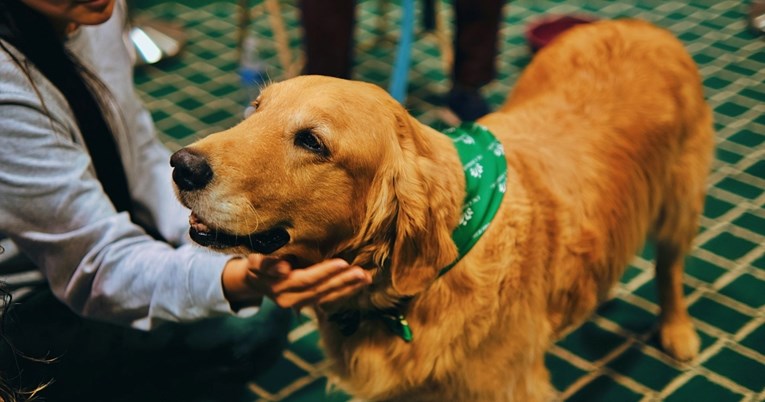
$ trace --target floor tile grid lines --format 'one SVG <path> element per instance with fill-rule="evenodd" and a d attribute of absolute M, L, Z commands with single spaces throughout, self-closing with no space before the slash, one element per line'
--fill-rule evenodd
<path fill-rule="evenodd" d="M 756 205 L 761 196 L 754 200 L 747 199 L 731 192 L 715 186 L 724 180 L 734 177 L 739 180 L 756 187 L 761 183 L 765 182 L 765 179 L 761 179 L 750 175 L 741 168 L 733 167 L 726 163 L 719 163 L 709 174 L 706 196 L 715 198 L 722 201 L 733 204 L 733 208 L 721 215 L 711 218 L 703 214 L 710 211 L 705 210 L 702 214 L 700 224 L 708 230 L 711 226 L 719 225 L 718 221 L 731 222 L 725 218 L 732 218 L 741 214 L 749 207 Z M 697 238 L 704 234 L 700 233 Z M 748 167 L 749 165 L 743 165 Z"/>
<path fill-rule="evenodd" d="M 761 161 L 765 159 L 765 148 L 761 147 L 760 149 L 752 150 L 738 163 L 736 167 L 752 180 L 754 185 L 759 186 L 765 186 L 765 177 L 757 177 L 744 171 Z"/>
<path fill-rule="evenodd" d="M 695 249 L 712 238 L 722 233 L 721 228 L 728 226 L 733 219 L 750 210 L 756 205 L 745 201 L 735 204 L 730 210 L 719 216 L 713 219 L 702 216 L 699 223 L 706 229 L 702 232 L 697 234 L 693 242 L 693 248 Z M 722 191 L 715 188 L 710 188 L 707 192 L 707 197 L 711 196 L 723 200 L 727 200 L 733 197 L 727 192 Z"/>
<path fill-rule="evenodd" d="M 684 373 L 679 376 L 669 383 L 672 391 L 673 392 L 660 392 L 661 397 L 660 401 L 664 399 L 686 383 L 691 379 L 698 375 L 702 376 L 706 379 L 728 390 L 741 396 L 740 402 L 756 402 L 756 395 L 751 391 L 741 386 L 735 382 L 717 373 L 702 366 L 698 366 L 694 373 Z"/>
<path fill-rule="evenodd" d="M 736 133 L 740 129 L 747 126 L 752 121 L 763 114 L 765 107 L 761 102 L 742 96 L 732 90 L 724 90 L 710 96 L 709 95 L 708 102 L 721 105 L 735 99 L 737 105 L 745 105 L 751 107 L 739 116 L 726 116 L 719 113 L 715 113 L 715 124 L 722 127 L 717 130 L 718 138 L 718 143 L 728 141 L 731 135 Z M 752 88 L 752 85 L 747 86 Z"/>
<path fill-rule="evenodd" d="M 703 55 L 714 56 L 717 60 L 716 64 L 701 63 L 697 63 L 701 77 L 705 78 L 716 77 L 722 79 L 728 79 L 729 77 L 734 81 L 738 80 L 743 81 L 753 80 L 756 81 L 756 77 L 741 76 L 740 74 L 730 71 L 725 68 L 732 64 L 742 65 L 742 67 L 747 67 L 752 64 L 759 64 L 748 60 L 744 55 L 754 53 L 765 45 L 762 40 L 753 38 L 744 45 L 736 52 L 731 52 L 715 48 L 709 43 L 696 42 L 683 44 L 691 55 L 705 54 Z"/>
<path fill-rule="evenodd" d="M 618 383 L 635 392 L 644 396 L 643 401 L 658 394 L 657 392 L 644 385 L 630 377 L 619 373 L 613 369 L 603 366 L 597 371 L 598 375 L 606 375 Z M 569 396 L 574 395 L 567 390 L 564 394 Z"/>
<path fill-rule="evenodd" d="M 263 389 L 253 382 L 250 382 L 248 385 L 249 390 L 258 397 L 257 402 L 267 402 L 278 401 L 277 397 Z"/>
<path fill-rule="evenodd" d="M 756 74 L 750 77 L 744 76 L 737 72 L 730 71 L 731 67 L 750 69 L 750 64 L 752 64 L 751 68 L 756 70 L 760 68 L 759 63 L 751 63 L 746 60 L 730 60 L 736 55 L 729 52 L 722 51 L 715 64 L 709 64 L 697 63 L 700 75 L 703 80 L 713 79 L 720 80 L 723 86 L 719 88 L 713 87 L 706 87 L 704 93 L 707 99 L 715 102 L 729 100 L 738 98 L 747 99 L 738 92 L 742 89 L 751 88 L 755 88 L 762 85 L 762 80 Z M 701 51 L 690 51 L 691 55 L 702 56 L 708 56 L 716 52 L 708 50 L 711 46 L 703 46 Z M 765 47 L 765 40 L 761 43 L 757 42 L 751 42 L 748 46 L 756 49 L 744 52 L 747 54 L 752 54 Z M 758 102 L 747 102 L 751 105 L 758 106 Z M 721 60 L 723 59 L 727 59 L 727 62 Z M 698 42 L 694 43 L 698 46 Z"/>
<path fill-rule="evenodd" d="M 327 367 L 329 363 L 324 360 L 315 365 L 307 362 L 291 351 L 285 350 L 282 354 L 282 358 L 294 364 L 306 373 L 296 377 L 287 385 L 278 390 L 278 392 L 274 393 L 269 392 L 259 385 L 257 381 L 252 381 L 248 383 L 249 390 L 254 394 L 258 402 L 275 401 L 281 401 L 315 381 L 325 376 Z"/>
<path fill-rule="evenodd" d="M 607 364 L 618 357 L 629 348 L 635 345 L 644 344 L 652 334 L 653 331 L 642 334 L 636 334 L 624 329 L 618 324 L 604 317 L 593 315 L 589 321 L 610 332 L 622 336 L 625 340 L 621 345 L 614 348 L 607 354 L 598 360 L 592 363 L 595 369 L 587 375 L 594 375 L 589 379 L 591 380 L 603 374 L 607 375 L 622 385 L 637 393 L 645 395 L 655 393 L 652 389 L 627 376 L 621 374 L 608 367 Z M 581 383 L 581 386 L 574 389 L 569 388 L 563 394 L 565 400 L 578 391 L 583 386 L 590 382 L 588 381 Z"/>
<path fill-rule="evenodd" d="M 748 323 L 735 334 L 730 334 L 712 325 L 698 319 L 694 319 L 694 324 L 698 332 L 698 329 L 718 339 L 705 348 L 692 362 L 688 363 L 695 369 L 702 367 L 702 364 L 715 355 L 722 349 L 726 347 L 732 348 L 746 356 L 755 359 L 763 357 L 757 352 L 736 343 L 756 329 L 765 321 L 762 317 L 755 319 Z"/>
<path fill-rule="evenodd" d="M 658 392 L 646 387 L 627 376 L 622 375 L 607 367 L 608 363 L 618 357 L 630 346 L 638 346 L 641 352 L 659 360 L 682 371 L 682 373 L 672 381 L 674 389 L 679 388 L 696 375 L 701 374 L 726 388 L 743 395 L 751 395 L 752 391 L 717 373 L 702 367 L 703 362 L 715 355 L 725 346 L 735 345 L 738 352 L 742 350 L 739 346 L 722 337 L 712 345 L 707 348 L 696 358 L 691 362 L 687 363 L 679 362 L 670 357 L 666 353 L 647 344 L 648 340 L 655 334 L 658 326 L 646 333 L 638 334 L 624 329 L 618 324 L 604 317 L 595 315 L 590 321 L 611 332 L 623 336 L 627 341 L 599 360 L 591 363 L 596 368 L 582 377 L 580 386 L 575 389 L 568 388 L 563 394 L 565 400 L 593 379 L 603 374 L 607 374 L 618 382 L 636 392 L 652 397 L 661 394 L 671 394 L 664 389 Z M 703 329 L 706 333 L 714 334 L 719 331 L 716 327 L 694 320 L 698 329 Z M 744 354 L 756 359 L 758 354 L 744 347 Z M 560 348 L 555 347 L 558 354 Z M 753 329 L 757 327 L 753 325 Z"/>
<path fill-rule="evenodd" d="M 646 272 L 642 277 L 647 279 L 636 282 L 636 286 L 620 286 L 614 293 L 612 298 L 617 298 L 646 311 L 650 313 L 656 317 L 656 322 L 658 325 L 661 310 L 658 304 L 639 295 L 635 294 L 634 290 L 653 282 L 652 286 L 657 287 L 654 281 L 655 275 L 651 272 Z M 685 284 L 697 290 L 710 291 L 711 286 L 686 274 L 683 279 Z M 695 292 L 685 296 L 686 303 L 689 304 L 703 295 L 703 291 L 696 294 Z"/>
<path fill-rule="evenodd" d="M 618 282 L 611 291 L 609 299 L 618 297 L 621 298 L 633 296 L 634 292 L 639 288 L 652 281 L 655 277 L 655 264 L 651 261 L 646 260 L 641 257 L 636 257 L 629 265 L 638 268 L 641 272 L 633 278 L 627 283 Z M 658 306 L 641 298 L 637 302 L 641 308 L 653 313 L 658 313 Z M 635 304 L 631 300 L 630 304 Z"/>
<path fill-rule="evenodd" d="M 752 262 L 762 255 L 763 248 L 765 247 L 765 236 L 753 232 L 748 229 L 739 227 L 732 223 L 728 223 L 728 224 L 717 226 L 717 228 L 724 229 L 717 234 L 726 232 L 747 240 L 754 242 L 757 245 L 744 255 L 738 258 L 734 261 L 728 260 L 734 264 L 736 270 L 750 268 Z M 760 276 L 761 270 L 749 269 L 750 273 L 761 278 L 765 278 L 765 276 Z M 744 211 L 750 211 L 745 207 L 750 207 L 753 205 L 744 204 Z M 710 234 L 714 233 L 715 229 L 709 229 Z M 699 236 L 703 238 L 705 236 Z"/>
<path fill-rule="evenodd" d="M 617 373 L 605 366 L 610 361 L 622 354 L 626 350 L 635 342 L 633 339 L 628 339 L 621 345 L 615 348 L 608 354 L 596 362 L 592 363 L 593 368 L 578 379 L 565 390 L 560 391 L 560 397 L 564 400 L 569 398 L 597 378 L 605 374 L 612 378 L 618 383 L 639 394 L 644 394 L 652 392 L 650 389 L 630 378 Z"/>
<path fill-rule="evenodd" d="M 749 104 L 751 108 L 745 112 L 738 116 L 732 117 L 728 116 L 724 116 L 719 113 L 715 113 L 715 124 L 724 126 L 715 133 L 717 134 L 716 145 L 728 141 L 731 135 L 735 134 L 743 127 L 748 126 L 751 121 L 760 116 L 765 112 L 765 105 L 754 100 L 749 100 L 745 97 L 733 93 L 728 91 L 723 91 L 709 97 L 709 101 L 719 104 L 724 104 L 726 100 L 735 99 L 738 105 L 745 105 Z"/>
<path fill-rule="evenodd" d="M 685 363 L 676 360 L 670 357 L 664 352 L 649 345 L 645 342 L 656 332 L 654 331 L 641 337 L 631 336 L 640 347 L 641 352 L 678 369 L 681 370 L 681 374 L 676 377 L 668 384 L 664 388 L 658 392 L 651 390 L 651 394 L 661 396 L 660 400 L 671 394 L 676 390 L 684 385 L 689 380 L 697 375 L 701 374 L 706 378 L 715 377 L 713 381 L 735 392 L 743 395 L 752 394 L 751 391 L 720 375 L 703 367 L 702 363 L 714 355 L 721 349 L 730 344 L 721 339 L 701 352 L 693 361 Z M 707 324 L 696 322 L 697 330 L 701 329 L 708 333 L 720 332 L 715 327 Z"/>
<path fill-rule="evenodd" d="M 693 241 L 692 251 L 703 247 L 702 246 L 710 240 L 725 232 L 731 233 L 758 244 L 765 242 L 765 236 L 737 226 L 730 223 L 737 217 L 752 210 L 756 210 L 756 203 L 738 200 L 735 206 L 715 220 L 724 219 L 731 219 L 727 221 L 717 222 L 708 218 L 702 219 L 702 224 L 706 222 L 705 230 L 697 234 Z M 728 199 L 727 192 L 710 190 L 707 194 L 723 200 Z M 748 257 L 752 255 L 753 250 L 740 257 L 736 261 L 748 260 Z"/>
<path fill-rule="evenodd" d="M 214 46 L 210 50 L 221 49 L 232 49 L 232 47 L 216 41 L 209 37 L 209 32 L 214 31 L 222 34 L 229 35 L 236 30 L 236 16 L 237 10 L 235 5 L 227 3 L 219 3 L 219 8 L 212 7 L 198 8 L 194 8 L 187 6 L 180 2 L 168 3 L 158 5 L 152 10 L 154 14 L 165 15 L 172 15 L 174 20 L 182 21 L 193 26 L 183 29 L 188 38 L 188 42 L 196 44 L 201 43 Z M 230 14 L 230 19 L 221 18 L 216 14 Z M 201 21 L 204 21 L 204 25 L 196 24 Z M 217 10 L 226 10 L 221 13 Z"/>
<path fill-rule="evenodd" d="M 301 323 L 293 329 L 292 329 L 288 335 L 288 340 L 291 344 L 299 340 L 313 332 L 318 330 L 316 322 L 314 318 L 306 317 L 304 322 Z"/>
<path fill-rule="evenodd" d="M 765 323 L 765 310 L 760 309 L 760 313 L 756 317 L 746 324 L 734 335 L 728 339 L 725 345 L 733 350 L 738 352 L 756 361 L 765 361 L 765 355 L 759 352 L 740 344 L 741 341 Z"/>
<path fill-rule="evenodd" d="M 656 316 L 657 322 L 650 331 L 643 333 L 637 333 L 621 327 L 621 325 L 603 316 L 595 314 L 588 320 L 611 333 L 617 334 L 624 338 L 625 342 L 597 361 L 591 362 L 578 356 L 559 345 L 553 345 L 549 352 L 565 360 L 588 373 L 562 392 L 564 399 L 570 397 L 596 377 L 606 374 L 629 389 L 649 397 L 657 395 L 657 392 L 629 377 L 619 373 L 608 367 L 608 363 L 621 355 L 624 351 L 632 346 L 637 346 L 644 353 L 682 371 L 692 371 L 693 365 L 676 361 L 661 350 L 651 347 L 647 342 L 658 331 L 658 315 Z M 658 312 L 658 307 L 647 301 L 654 308 L 645 308 L 650 312 L 654 313 Z M 564 339 L 567 334 L 563 334 L 559 339 Z M 576 330 L 572 327 L 571 331 Z M 689 374 L 688 378 L 693 377 Z"/>
<path fill-rule="evenodd" d="M 281 389 L 275 394 L 270 393 L 254 382 L 249 382 L 249 389 L 261 399 L 258 400 L 271 401 L 280 401 L 318 379 L 324 377 L 327 369 L 329 365 L 329 361 L 323 361 L 316 365 L 312 365 L 304 361 L 298 356 L 288 350 L 283 353 L 283 357 L 287 360 L 295 364 L 305 371 L 305 375 L 296 378 L 289 384 Z"/>
<path fill-rule="evenodd" d="M 190 128 L 194 128 L 194 133 L 183 138 L 176 138 L 170 137 L 165 141 L 175 143 L 181 145 L 186 145 L 209 134 L 231 127 L 242 119 L 236 115 L 232 115 L 228 122 L 217 125 L 206 125 L 202 124 L 191 114 L 185 111 L 177 110 L 173 114 L 173 118 L 159 121 L 155 124 L 158 130 L 166 133 L 179 124 L 184 124 Z M 228 110 L 244 109 L 242 106 L 229 104 L 228 102 L 220 102 L 212 101 L 206 106 L 213 105 L 220 105 Z M 165 110 L 171 111 L 175 108 L 166 108 Z"/>
<path fill-rule="evenodd" d="M 160 81 L 156 84 L 175 85 L 180 89 L 172 93 L 162 100 L 173 105 L 179 100 L 191 97 L 209 97 L 209 89 L 204 88 L 209 84 L 211 88 L 219 84 L 213 81 L 197 86 L 188 86 L 183 76 L 183 70 L 176 74 L 160 76 L 159 80 L 164 78 L 164 82 Z M 219 64 L 211 63 L 207 60 L 198 56 L 194 51 L 186 51 L 183 56 L 185 63 L 181 70 L 187 69 L 193 71 L 197 74 L 206 74 L 212 77 L 218 77 L 229 82 L 234 87 L 239 87 L 238 76 L 219 69 Z M 236 63 L 236 48 L 220 45 L 215 41 L 207 39 L 205 34 L 196 29 L 186 29 L 190 36 L 190 40 L 195 48 L 203 48 L 207 51 L 218 51 L 221 57 L 229 59 L 229 63 Z M 192 126 L 204 126 L 199 123 L 196 116 L 192 116 L 193 111 L 180 110 L 171 121 L 158 121 L 157 125 L 161 132 L 180 122 Z M 217 98 L 215 107 L 219 110 L 235 110 L 239 108 L 243 109 L 242 102 L 238 99 Z M 171 5 L 166 5 L 174 11 L 178 9 L 182 10 L 177 16 L 187 21 L 195 20 L 192 16 L 185 19 L 184 14 L 198 13 L 205 13 L 205 10 L 189 10 L 181 5 Z M 210 127 L 201 132 L 198 136 L 203 136 L 226 127 Z M 274 65 L 269 70 L 272 77 L 281 75 L 280 66 Z M 219 21 L 213 14 L 207 12 L 207 18 L 201 19 Z M 228 25 L 233 32 L 235 28 L 232 22 L 227 24 L 223 23 L 218 25 Z M 155 108 L 158 106 L 147 101 L 148 108 Z M 186 138 L 181 144 L 186 144 L 192 141 Z M 228 10 L 234 12 L 233 4 Z M 239 121 L 231 121 L 228 123 L 234 123 Z M 209 103 L 204 107 L 209 108 Z M 195 19 L 200 19 L 198 15 Z"/>
<path fill-rule="evenodd" d="M 746 170 L 765 158 L 765 149 L 758 151 L 750 152 L 740 161 L 734 165 L 723 162 L 716 163 L 708 179 L 709 185 L 708 193 L 726 201 L 735 200 L 737 204 L 743 203 L 750 204 L 756 204 L 763 201 L 764 197 L 765 191 L 754 199 L 745 197 L 728 190 L 717 187 L 722 181 L 733 179 L 744 183 L 761 190 L 765 189 L 765 178 L 761 178 L 748 173 Z"/>
<path fill-rule="evenodd" d="M 626 283 L 621 281 L 614 285 L 610 293 L 611 297 L 608 298 L 618 297 L 624 294 L 629 294 L 646 283 L 651 281 L 654 277 L 654 271 L 653 264 L 644 259 L 634 258 L 627 268 L 632 267 L 637 268 L 640 272 L 637 274 Z"/>
<path fill-rule="evenodd" d="M 714 283 L 709 286 L 715 290 L 717 290 L 724 285 L 729 283 L 741 274 L 744 273 L 751 275 L 759 279 L 763 279 L 763 274 L 751 266 L 751 262 L 755 260 L 760 255 L 762 255 L 763 247 L 761 246 L 747 254 L 747 258 L 750 262 L 748 263 L 736 263 L 735 268 L 728 270 L 717 279 Z M 704 249 L 698 249 L 692 254 L 696 257 L 702 260 L 705 260 L 718 266 L 722 266 L 722 264 L 732 264 L 726 259 Z M 691 295 L 686 296 L 690 297 Z"/>
<path fill-rule="evenodd" d="M 755 150 L 754 151 L 745 146 L 729 141 L 716 141 L 715 154 L 716 159 L 713 163 L 713 171 L 722 166 L 729 166 L 733 168 L 737 168 L 740 172 L 741 170 L 739 166 L 743 163 L 749 162 L 746 159 L 752 160 L 751 153 L 762 153 Z M 732 152 L 740 157 L 739 161 L 732 164 L 731 163 L 720 160 L 720 151 Z"/>
<path fill-rule="evenodd" d="M 659 305 L 654 303 L 653 302 L 635 294 L 633 292 L 623 288 L 621 288 L 614 293 L 614 298 L 618 298 L 628 303 L 638 307 L 652 314 L 656 317 L 656 323 L 658 323 L 660 310 Z M 650 282 L 654 279 L 654 275 L 651 273 L 645 276 L 650 279 L 642 283 L 644 285 Z"/>
<path fill-rule="evenodd" d="M 655 276 L 653 263 L 640 257 L 635 257 L 629 265 L 638 266 L 642 272 L 625 285 L 618 281 L 609 292 L 609 296 L 604 300 L 606 301 L 618 298 L 624 299 L 628 297 L 633 299 L 636 303 L 632 303 L 645 310 L 658 316 L 659 308 L 656 304 L 639 296 L 634 295 L 634 291 L 638 288 L 653 280 Z M 563 339 L 579 327 L 574 326 L 559 334 L 558 338 Z M 597 313 L 593 312 L 593 316 Z"/>
<path fill-rule="evenodd" d="M 192 110 L 187 110 L 177 106 L 165 108 L 173 113 L 174 119 L 192 126 L 199 125 L 198 116 L 194 115 L 196 110 L 205 110 L 209 107 L 215 107 L 226 108 L 223 110 L 240 110 L 242 114 L 245 108 L 244 102 L 237 102 L 227 99 L 214 99 Z M 163 102 L 173 102 L 173 98 L 180 100 L 185 99 L 196 94 L 205 97 L 210 97 L 205 91 L 195 88 L 187 88 L 183 93 L 179 93 L 168 95 L 167 99 L 163 99 Z M 203 131 L 218 131 L 229 127 L 211 127 Z M 160 120 L 157 125 L 163 124 L 165 122 Z M 241 119 L 241 113 L 238 117 Z"/>
<path fill-rule="evenodd" d="M 272 394 L 265 390 L 254 382 L 250 382 L 250 390 L 260 397 L 259 401 L 279 401 L 314 381 L 324 375 L 329 363 L 325 360 L 316 365 L 307 362 L 297 355 L 289 350 L 285 350 L 282 355 L 285 359 L 290 361 L 306 372 L 306 375 L 297 378 L 289 385 L 283 388 L 276 394 Z M 306 314 L 298 319 L 306 320 L 290 331 L 288 335 L 288 341 L 291 345 L 304 337 L 318 330 L 313 314 L 306 309 L 302 314 Z"/>
<path fill-rule="evenodd" d="M 227 76 L 228 72 L 220 69 L 227 65 L 219 60 L 223 60 L 233 64 L 239 61 L 236 59 L 237 53 L 236 48 L 231 44 L 227 45 L 223 42 L 211 39 L 194 27 L 185 28 L 185 32 L 189 32 L 189 38 L 186 50 L 189 50 L 180 55 L 181 60 L 187 63 L 184 69 L 189 69 L 199 72 L 208 72 L 211 77 Z M 204 58 L 198 53 L 202 50 L 215 53 L 217 59 L 211 62 L 209 58 Z M 185 76 L 182 74 L 170 74 L 166 79 L 173 79 L 184 80 Z M 215 18 L 211 14 L 208 18 Z"/>
<path fill-rule="evenodd" d="M 692 362 L 693 366 L 697 368 L 708 358 L 715 355 L 721 349 L 727 346 L 736 351 L 757 361 L 762 361 L 765 357 L 757 352 L 738 344 L 744 337 L 759 327 L 760 323 L 765 322 L 765 315 L 762 308 L 756 310 L 749 307 L 716 292 L 710 292 L 710 289 L 697 288 L 685 298 L 690 307 L 700 296 L 705 296 L 751 317 L 758 317 L 748 323 L 736 333 L 732 335 L 702 321 L 694 318 L 694 322 L 697 328 L 718 338 L 715 344 L 703 351 L 699 357 Z M 622 328 L 617 324 L 604 317 L 597 316 L 592 321 L 611 332 L 621 334 L 626 338 L 634 340 L 643 346 L 641 351 L 680 369 L 689 365 L 675 361 L 662 351 L 657 350 L 645 344 L 645 341 L 653 335 L 658 327 L 645 334 L 638 334 Z M 654 307 L 645 309 L 653 313 L 658 312 L 658 307 L 651 302 L 643 299 L 636 295 L 627 293 L 618 296 L 625 300 L 641 307 Z M 689 373 L 684 373 L 683 377 L 686 381 L 696 375 L 696 370 L 692 369 Z M 677 389 L 685 382 L 679 377 L 674 382 Z M 744 388 L 738 387 L 733 389 L 740 393 L 752 393 Z M 724 276 L 738 277 L 732 271 L 722 277 L 717 281 L 721 283 Z M 731 381 L 718 378 L 716 382 L 728 385 Z M 607 363 L 607 357 L 600 362 L 595 363 L 598 367 Z M 720 289 L 722 285 L 715 283 L 714 289 Z M 633 303 L 637 300 L 644 300 L 646 303 Z"/>
<path fill-rule="evenodd" d="M 749 315 L 752 319 L 734 334 L 726 332 L 695 317 L 691 317 L 697 329 L 717 338 L 713 344 L 707 347 L 690 363 L 680 363 L 666 355 L 663 351 L 655 349 L 649 345 L 645 345 L 643 352 L 679 368 L 686 364 L 691 370 L 684 370 L 683 374 L 672 381 L 677 389 L 696 374 L 701 374 L 728 388 L 745 395 L 753 392 L 717 373 L 704 368 L 702 365 L 705 361 L 714 356 L 723 348 L 728 347 L 756 361 L 762 361 L 765 357 L 759 353 L 737 343 L 765 322 L 765 316 L 761 308 L 753 315 Z M 708 289 L 704 290 L 697 289 L 685 298 L 689 307 L 702 296 L 709 298 L 736 310 L 744 307 L 739 303 Z M 642 298 L 636 295 L 631 295 L 631 298 Z M 642 339 L 634 334 L 631 338 Z M 646 353 L 651 350 L 655 353 Z"/>
<path fill-rule="evenodd" d="M 225 127 L 207 127 L 199 123 L 198 118 L 177 105 L 178 102 L 191 96 L 196 96 L 203 99 L 210 97 L 209 92 L 201 88 L 185 86 L 185 81 L 171 82 L 162 82 L 162 84 L 179 84 L 185 87 L 183 90 L 177 91 L 161 98 L 162 99 L 148 100 L 145 104 L 151 110 L 163 110 L 172 115 L 172 119 L 162 119 L 155 122 L 155 125 L 160 133 L 165 132 L 170 128 L 180 123 L 184 123 L 192 127 L 198 127 L 200 131 L 198 135 L 180 142 L 186 144 L 202 136 L 224 128 Z M 211 107 L 220 108 L 219 110 L 228 110 L 245 109 L 236 100 L 220 98 L 216 98 L 200 107 L 209 108 Z"/>
<path fill-rule="evenodd" d="M 656 320 L 650 330 L 642 333 L 634 332 L 621 326 L 620 324 L 598 314 L 595 312 L 590 320 L 602 328 L 619 335 L 631 341 L 630 346 L 634 346 L 639 348 L 641 352 L 659 360 L 682 371 L 688 371 L 693 369 L 698 361 L 688 362 L 681 362 L 670 356 L 661 349 L 656 348 L 649 344 L 649 340 L 656 334 L 659 328 L 659 318 L 656 314 Z M 598 366 L 604 365 L 614 359 L 607 356 L 598 362 Z M 658 313 L 658 305 L 656 309 Z M 639 296 L 633 296 L 639 298 Z"/>
<path fill-rule="evenodd" d="M 562 347 L 554 343 L 548 351 L 548 353 L 555 355 L 560 358 L 565 360 L 574 366 L 586 372 L 586 373 L 578 378 L 564 390 L 557 390 L 561 400 L 565 400 L 585 386 L 601 374 L 599 371 L 600 367 L 594 363 L 582 358 Z"/>
<path fill-rule="evenodd" d="M 714 186 L 710 186 L 705 195 L 732 204 L 731 208 L 723 214 L 714 218 L 710 218 L 702 215 L 700 223 L 704 230 L 696 235 L 693 242 L 693 249 L 700 249 L 702 245 L 726 230 L 756 244 L 761 244 L 765 242 L 765 235 L 754 232 L 747 228 L 738 226 L 731 223 L 738 217 L 747 213 L 757 216 L 762 216 L 759 206 L 765 201 L 765 192 L 753 200 L 740 196 Z M 726 166 L 722 166 L 720 171 L 712 173 L 711 177 L 717 177 L 722 179 L 732 177 L 736 175 L 737 170 L 733 170 Z M 753 177 L 745 179 L 760 188 L 758 183 L 764 181 Z M 737 178 L 746 177 L 741 173 Z M 744 255 L 736 260 L 741 261 Z"/>
<path fill-rule="evenodd" d="M 756 394 L 757 396 L 758 391 L 753 391 L 744 387 L 732 380 L 706 367 L 699 365 L 697 369 L 697 373 L 705 378 L 738 394 L 742 395 L 742 401 L 753 401 L 757 400 Z M 722 349 L 723 344 L 716 352 Z"/>
<path fill-rule="evenodd" d="M 751 130 L 752 132 L 761 134 L 765 134 L 765 124 L 759 123 L 756 121 L 759 119 L 763 119 L 765 122 L 765 108 L 764 107 L 757 105 L 761 109 L 760 116 L 756 116 L 752 121 L 749 121 L 747 128 Z M 759 86 L 762 87 L 762 92 L 763 99 L 759 102 L 761 103 L 765 102 L 765 84 Z M 750 151 L 754 151 L 755 146 L 743 145 L 736 143 L 750 149 Z M 765 83 L 765 75 L 763 79 Z"/>
<path fill-rule="evenodd" d="M 708 374 L 711 370 L 698 368 L 695 370 L 691 370 L 685 371 L 668 383 L 662 391 L 658 393 L 659 397 L 657 401 L 662 401 L 675 392 L 697 375 L 701 375 L 719 385 L 730 390 L 731 387 L 729 386 L 731 381 L 723 377 L 718 376 L 714 379 L 709 378 Z M 748 402 L 746 395 L 742 395 L 741 402 Z M 747 390 L 747 393 L 752 393 Z"/>
<path fill-rule="evenodd" d="M 719 290 L 736 279 L 744 273 L 758 277 L 762 277 L 758 271 L 751 268 L 751 264 L 741 263 L 735 263 L 734 267 L 723 274 L 709 286 L 697 287 L 689 294 L 685 296 L 687 306 L 690 307 L 701 297 L 706 297 L 731 309 L 752 318 L 765 316 L 765 311 L 762 307 L 758 308 L 751 307 L 720 293 Z M 702 249 L 696 249 L 692 254 L 700 258 L 709 260 L 714 263 L 729 263 L 726 259 L 717 260 L 717 255 Z M 754 253 L 757 249 L 748 253 L 746 258 L 753 261 L 758 254 Z M 687 273 L 683 282 L 687 284 L 689 282 Z M 695 318 L 694 322 L 699 322 Z"/>

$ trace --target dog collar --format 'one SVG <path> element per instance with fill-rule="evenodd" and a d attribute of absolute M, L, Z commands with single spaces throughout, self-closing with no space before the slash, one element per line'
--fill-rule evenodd
<path fill-rule="evenodd" d="M 339 312 L 331 315 L 329 319 L 337 324 L 340 331 L 344 336 L 349 336 L 356 332 L 362 320 L 381 320 L 391 332 L 399 337 L 407 343 L 413 340 L 412 332 L 404 316 L 401 312 L 401 307 L 395 307 L 390 309 L 382 310 L 375 309 L 362 312 L 358 310 L 348 310 Z M 408 303 L 409 297 L 401 303 Z"/>
<path fill-rule="evenodd" d="M 451 138 L 457 150 L 465 172 L 466 194 L 463 205 L 461 218 L 457 228 L 453 231 L 452 237 L 458 249 L 458 258 L 439 272 L 439 277 L 447 272 L 467 254 L 486 230 L 498 210 L 506 190 L 507 166 L 503 147 L 488 129 L 475 123 L 469 122 L 447 130 L 443 133 Z M 402 311 L 412 298 L 408 297 L 401 300 L 398 306 L 387 310 L 371 310 L 363 312 L 356 310 L 341 311 L 330 316 L 330 320 L 336 323 L 343 335 L 350 336 L 357 330 L 362 320 L 381 320 L 389 330 L 406 342 L 413 341 L 413 334 Z"/>
<path fill-rule="evenodd" d="M 506 190 L 507 172 L 507 165 L 503 146 L 488 129 L 474 122 L 466 122 L 457 127 L 447 129 L 444 134 L 451 138 L 462 162 L 466 184 L 466 195 L 463 203 L 461 219 L 452 236 L 458 250 L 458 258 L 440 271 L 439 276 L 445 274 L 469 252 L 486 230 L 499 209 Z"/>

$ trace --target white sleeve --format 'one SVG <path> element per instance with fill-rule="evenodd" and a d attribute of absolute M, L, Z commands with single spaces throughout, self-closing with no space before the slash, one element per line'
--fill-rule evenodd
<path fill-rule="evenodd" d="M 155 241 L 130 221 L 127 213 L 117 213 L 93 173 L 90 159 L 82 144 L 75 143 L 71 127 L 44 112 L 35 94 L 16 90 L 0 91 L 0 199 L 0 231 L 8 235 L 36 264 L 45 274 L 55 295 L 77 312 L 86 316 L 148 329 L 163 321 L 187 321 L 218 314 L 233 314 L 222 290 L 221 275 L 224 264 L 230 257 L 187 245 L 176 249 L 162 242 Z M 9 89 L 9 83 L 6 79 L 3 88 Z"/>

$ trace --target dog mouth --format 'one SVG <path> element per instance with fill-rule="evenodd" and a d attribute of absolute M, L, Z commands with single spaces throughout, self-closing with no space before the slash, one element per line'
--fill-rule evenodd
<path fill-rule="evenodd" d="M 263 254 L 269 254 L 277 250 L 285 245 L 290 241 L 290 237 L 286 229 L 279 227 L 275 227 L 264 231 L 256 232 L 246 235 L 239 235 L 226 232 L 209 226 L 199 218 L 193 211 L 189 218 L 189 234 L 192 240 L 203 246 L 215 249 L 222 249 L 240 246 L 247 248 L 255 252 Z"/>

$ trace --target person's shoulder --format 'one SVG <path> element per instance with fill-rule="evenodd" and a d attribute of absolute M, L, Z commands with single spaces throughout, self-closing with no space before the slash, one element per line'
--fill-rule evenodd
<path fill-rule="evenodd" d="M 44 114 L 46 118 L 58 121 L 65 126 L 72 126 L 73 122 L 66 117 L 71 115 L 68 104 L 61 93 L 56 89 L 50 81 L 45 78 L 23 54 L 7 42 L 0 40 L 0 90 L 0 112 L 2 119 L 0 126 L 11 124 L 11 120 L 23 119 L 32 116 Z M 28 112 L 22 114 L 22 110 Z"/>
<path fill-rule="evenodd" d="M 0 98 L 15 97 L 22 95 L 34 94 L 34 88 L 32 85 L 33 74 L 31 71 L 30 65 L 25 56 L 9 43 L 0 39 Z"/>

